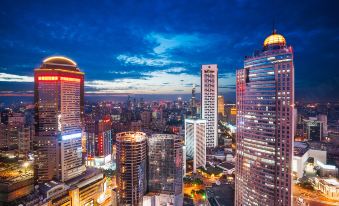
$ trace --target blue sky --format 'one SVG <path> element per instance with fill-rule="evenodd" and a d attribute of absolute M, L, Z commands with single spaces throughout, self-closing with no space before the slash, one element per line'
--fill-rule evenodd
<path fill-rule="evenodd" d="M 234 97 L 235 77 L 235 70 L 242 67 L 244 55 L 251 55 L 254 50 L 261 49 L 263 41 L 271 32 L 274 18 L 278 32 L 285 36 L 287 43 L 293 46 L 295 51 L 296 95 L 297 99 L 333 100 L 339 98 L 339 53 L 338 48 L 339 44 L 338 1 L 281 1 L 253 1 L 249 0 L 219 1 L 127 1 L 10 1 L 1 1 L 0 14 L 0 92 L 31 92 L 33 88 L 33 69 L 37 67 L 46 56 L 63 55 L 73 59 L 86 74 L 86 93 L 173 94 L 190 94 L 192 84 L 200 85 L 200 64 L 217 63 L 219 68 L 219 91 L 227 97 Z"/>

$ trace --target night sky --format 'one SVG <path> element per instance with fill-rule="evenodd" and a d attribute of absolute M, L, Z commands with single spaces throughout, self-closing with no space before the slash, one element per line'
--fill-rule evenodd
<path fill-rule="evenodd" d="M 33 89 L 33 69 L 39 66 L 44 58 L 54 55 L 62 55 L 73 59 L 85 74 L 86 93 L 173 94 L 187 94 L 191 92 L 192 84 L 200 85 L 200 65 L 208 63 L 217 63 L 219 68 L 219 91 L 229 99 L 234 98 L 235 88 L 235 71 L 243 66 L 243 58 L 262 48 L 263 41 L 272 31 L 273 21 L 278 32 L 286 38 L 288 45 L 292 45 L 295 51 L 296 95 L 297 100 L 315 100 L 319 101 L 339 100 L 339 1 L 334 0 L 330 1 L 284 1 L 280 0 L 262 1 L 245 0 L 227 1 L 189 1 L 177 0 L 141 1 L 106 1 L 102 0 L 82 1 L 6 1 L 1 0 L 0 5 L 0 96 L 9 93 L 30 93 Z"/>

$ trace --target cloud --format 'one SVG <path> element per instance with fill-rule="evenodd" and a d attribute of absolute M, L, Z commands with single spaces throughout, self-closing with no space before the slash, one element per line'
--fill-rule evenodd
<path fill-rule="evenodd" d="M 170 71 L 179 71 L 178 67 L 173 69 L 163 70 L 159 70 L 151 72 L 146 72 L 142 75 L 149 76 L 144 79 L 133 79 L 129 78 L 119 79 L 110 81 L 104 80 L 106 81 L 98 80 L 84 82 L 89 91 L 90 89 L 96 92 L 117 93 L 124 93 L 128 92 L 138 94 L 167 94 L 180 92 L 181 93 L 190 93 L 190 89 L 184 85 L 188 83 L 193 84 L 193 83 L 198 84 L 200 81 L 200 76 L 191 74 L 179 73 L 173 73 Z M 183 71 L 184 67 L 179 70 Z"/>
<path fill-rule="evenodd" d="M 4 73 L 0 73 L 0 82 L 34 82 L 34 77 L 28 76 L 24 76 L 12 74 Z"/>
<path fill-rule="evenodd" d="M 202 47 L 207 45 L 211 43 L 212 42 L 217 40 L 216 35 L 213 36 L 209 35 L 204 35 L 196 33 L 190 34 L 172 34 L 154 33 L 150 33 L 145 37 L 147 41 L 153 42 L 157 45 L 153 48 L 153 52 L 156 54 L 161 55 L 166 53 L 173 49 L 181 48 L 185 48 L 185 49 L 189 48 Z"/>
<path fill-rule="evenodd" d="M 127 78 L 112 80 L 113 81 L 103 80 L 99 80 L 89 81 L 85 82 L 85 86 L 87 87 L 86 91 L 90 91 L 100 93 L 123 93 L 146 94 L 169 94 L 174 93 L 187 94 L 191 93 L 192 85 L 200 85 L 200 73 L 189 74 L 184 72 L 188 69 L 181 67 L 175 67 L 164 70 L 160 70 L 141 73 L 146 77 L 142 79 Z M 234 75 L 223 75 L 219 79 L 219 85 L 230 84 L 235 83 L 235 79 Z M 219 92 L 233 92 L 235 88 L 227 87 L 221 87 Z M 196 86 L 197 88 L 200 86 Z"/>
<path fill-rule="evenodd" d="M 173 64 L 182 63 L 178 61 L 173 61 L 166 58 L 148 58 L 141 56 L 130 56 L 122 54 L 121 54 L 117 56 L 116 59 L 126 65 L 135 65 L 152 66 L 165 66 L 171 64 Z"/>

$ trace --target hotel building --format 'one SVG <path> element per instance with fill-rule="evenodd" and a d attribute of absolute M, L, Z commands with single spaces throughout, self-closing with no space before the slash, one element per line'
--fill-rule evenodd
<path fill-rule="evenodd" d="M 55 56 L 43 60 L 41 66 L 34 71 L 34 88 L 35 94 L 34 98 L 36 110 L 35 115 L 36 122 L 35 131 L 34 145 L 36 153 L 35 166 L 35 174 L 38 182 L 48 181 L 54 179 L 64 182 L 81 174 L 86 169 L 82 158 L 82 147 L 81 143 L 82 131 L 82 116 L 84 92 L 84 73 L 82 73 L 75 62 L 67 58 L 59 56 Z"/>
<path fill-rule="evenodd" d="M 285 37 L 275 32 L 264 40 L 263 51 L 255 52 L 251 57 L 245 57 L 244 68 L 237 71 L 236 76 L 237 135 L 236 140 L 237 144 L 236 149 L 236 184 L 235 205 L 282 205 L 286 206 L 291 205 L 291 194 L 292 152 L 293 152 L 292 143 L 294 134 L 294 118 L 293 114 L 294 108 L 294 76 L 293 53 L 292 47 L 286 45 Z"/>
<path fill-rule="evenodd" d="M 213 148 L 217 146 L 217 123 L 218 101 L 218 69 L 216 64 L 209 65 L 202 65 L 201 72 L 201 94 L 202 114 L 201 112 L 202 119 L 206 119 L 206 144 L 207 148 Z"/>

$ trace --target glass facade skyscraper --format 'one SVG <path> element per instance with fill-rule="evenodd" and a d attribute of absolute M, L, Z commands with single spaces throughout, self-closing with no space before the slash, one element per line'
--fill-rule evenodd
<path fill-rule="evenodd" d="M 274 205 L 282 205 L 286 206 L 291 205 L 291 178 L 292 146 L 294 127 L 293 121 L 294 101 L 294 78 L 293 51 L 291 46 L 287 46 L 285 38 L 273 31 L 273 34 L 266 38 L 262 51 L 256 53 L 252 56 L 245 58 L 244 64 L 244 68 L 237 71 L 236 78 L 237 134 L 236 140 L 237 144 L 236 159 L 236 176 L 235 205 L 265 205 L 269 206 Z"/>
<path fill-rule="evenodd" d="M 148 192 L 171 194 L 175 195 L 174 205 L 183 205 L 183 143 L 179 135 L 171 134 L 153 134 L 148 140 Z"/>

